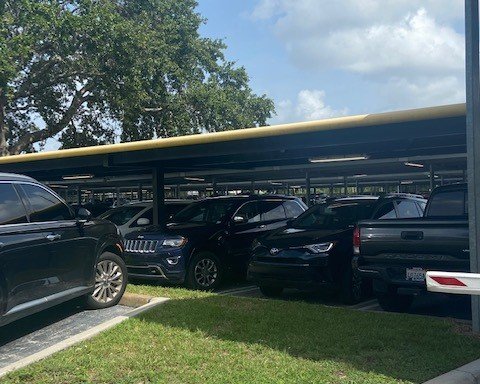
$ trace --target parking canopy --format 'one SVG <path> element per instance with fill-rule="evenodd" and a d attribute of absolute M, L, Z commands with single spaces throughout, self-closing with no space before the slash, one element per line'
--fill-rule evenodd
<path fill-rule="evenodd" d="M 466 167 L 465 104 L 456 104 L 429 108 L 335 118 L 317 121 L 263 127 L 107 145 L 10 156 L 0 158 L 0 171 L 24 173 L 43 181 L 66 181 L 71 176 L 88 175 L 89 179 L 128 176 L 132 179 L 147 177 L 153 169 L 160 170 L 173 183 L 185 183 L 190 176 L 201 175 L 207 180 L 238 182 L 272 179 L 304 178 L 307 170 L 312 178 L 344 176 L 396 175 L 425 174 L 425 166 L 434 165 L 436 169 L 448 171 L 463 171 Z"/>

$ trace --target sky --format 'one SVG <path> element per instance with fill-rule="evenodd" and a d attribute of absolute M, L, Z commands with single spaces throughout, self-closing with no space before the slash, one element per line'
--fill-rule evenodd
<path fill-rule="evenodd" d="M 277 113 L 268 123 L 276 124 L 358 114 L 369 113 L 465 102 L 464 59 L 464 15 L 463 0 L 223 0 L 198 0 L 198 12 L 207 19 L 200 32 L 203 36 L 223 39 L 228 47 L 225 52 L 227 59 L 245 67 L 251 79 L 251 86 L 255 93 L 266 95 L 274 100 Z"/>

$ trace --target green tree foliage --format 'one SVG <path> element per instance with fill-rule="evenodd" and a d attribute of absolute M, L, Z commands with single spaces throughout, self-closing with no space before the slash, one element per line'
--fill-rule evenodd
<path fill-rule="evenodd" d="M 256 96 L 249 86 L 249 78 L 244 68 L 226 60 L 223 53 L 225 46 L 222 41 L 200 37 L 198 29 L 205 20 L 195 11 L 197 4 L 195 0 L 0 0 L 0 153 L 4 155 L 33 151 L 33 144 L 45 142 L 48 138 L 57 137 L 64 147 L 112 143 L 118 134 L 122 141 L 128 141 L 236 129 L 264 124 L 274 111 L 273 102 L 265 96 Z"/>

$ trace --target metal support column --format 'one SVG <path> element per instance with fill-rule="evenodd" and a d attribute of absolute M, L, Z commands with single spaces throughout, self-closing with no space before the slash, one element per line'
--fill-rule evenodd
<path fill-rule="evenodd" d="M 115 196 L 116 207 L 119 207 L 121 205 L 120 202 L 120 188 L 118 187 L 116 187 L 116 191 Z"/>
<path fill-rule="evenodd" d="M 347 177 L 344 176 L 343 180 L 343 184 L 344 194 L 346 197 L 348 194 L 348 184 Z"/>
<path fill-rule="evenodd" d="M 465 0 L 465 27 L 466 49 L 466 96 L 467 114 L 466 118 L 467 150 L 468 188 L 469 199 L 468 199 L 470 242 L 470 268 L 471 272 L 476 273 L 480 272 L 480 261 L 478 253 L 480 249 L 480 222 L 476 219 L 480 217 L 480 107 L 479 64 L 479 11 L 478 0 Z M 480 296 L 472 295 L 472 328 L 474 332 L 480 332 Z"/>
<path fill-rule="evenodd" d="M 139 201 L 143 201 L 143 188 L 141 184 L 140 184 L 138 188 L 137 195 L 139 196 L 137 196 Z"/>
<path fill-rule="evenodd" d="M 77 186 L 77 206 L 80 207 L 82 202 L 81 197 L 82 193 L 81 192 L 81 187 L 79 186 Z"/>
<path fill-rule="evenodd" d="M 431 192 L 434 189 L 435 185 L 435 175 L 433 165 L 430 165 L 429 172 L 429 179 L 430 184 L 429 186 Z"/>
<path fill-rule="evenodd" d="M 306 173 L 306 194 L 305 199 L 306 197 L 306 203 L 309 208 L 311 205 L 311 190 L 310 175 L 308 171 Z"/>
<path fill-rule="evenodd" d="M 165 203 L 164 180 L 164 174 L 163 169 L 155 168 L 152 172 L 153 203 L 153 222 L 155 225 L 164 226 L 167 220 L 166 215 Z"/>

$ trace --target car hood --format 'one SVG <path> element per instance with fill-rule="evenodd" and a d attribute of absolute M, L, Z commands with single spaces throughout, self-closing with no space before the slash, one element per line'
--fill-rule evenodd
<path fill-rule="evenodd" d="M 131 233 L 125 236 L 126 239 L 137 239 L 140 235 L 143 239 L 152 240 L 162 240 L 174 236 L 182 236 L 188 238 L 200 237 L 207 236 L 212 233 L 215 233 L 218 229 L 218 225 L 209 225 L 193 223 L 168 223 L 166 227 L 156 226 L 150 226 Z"/>
<path fill-rule="evenodd" d="M 305 229 L 286 227 L 287 228 L 282 228 L 260 239 L 262 244 L 268 247 L 286 248 L 291 247 L 295 247 L 312 244 L 333 241 L 343 238 L 353 231 L 353 229 Z"/>

